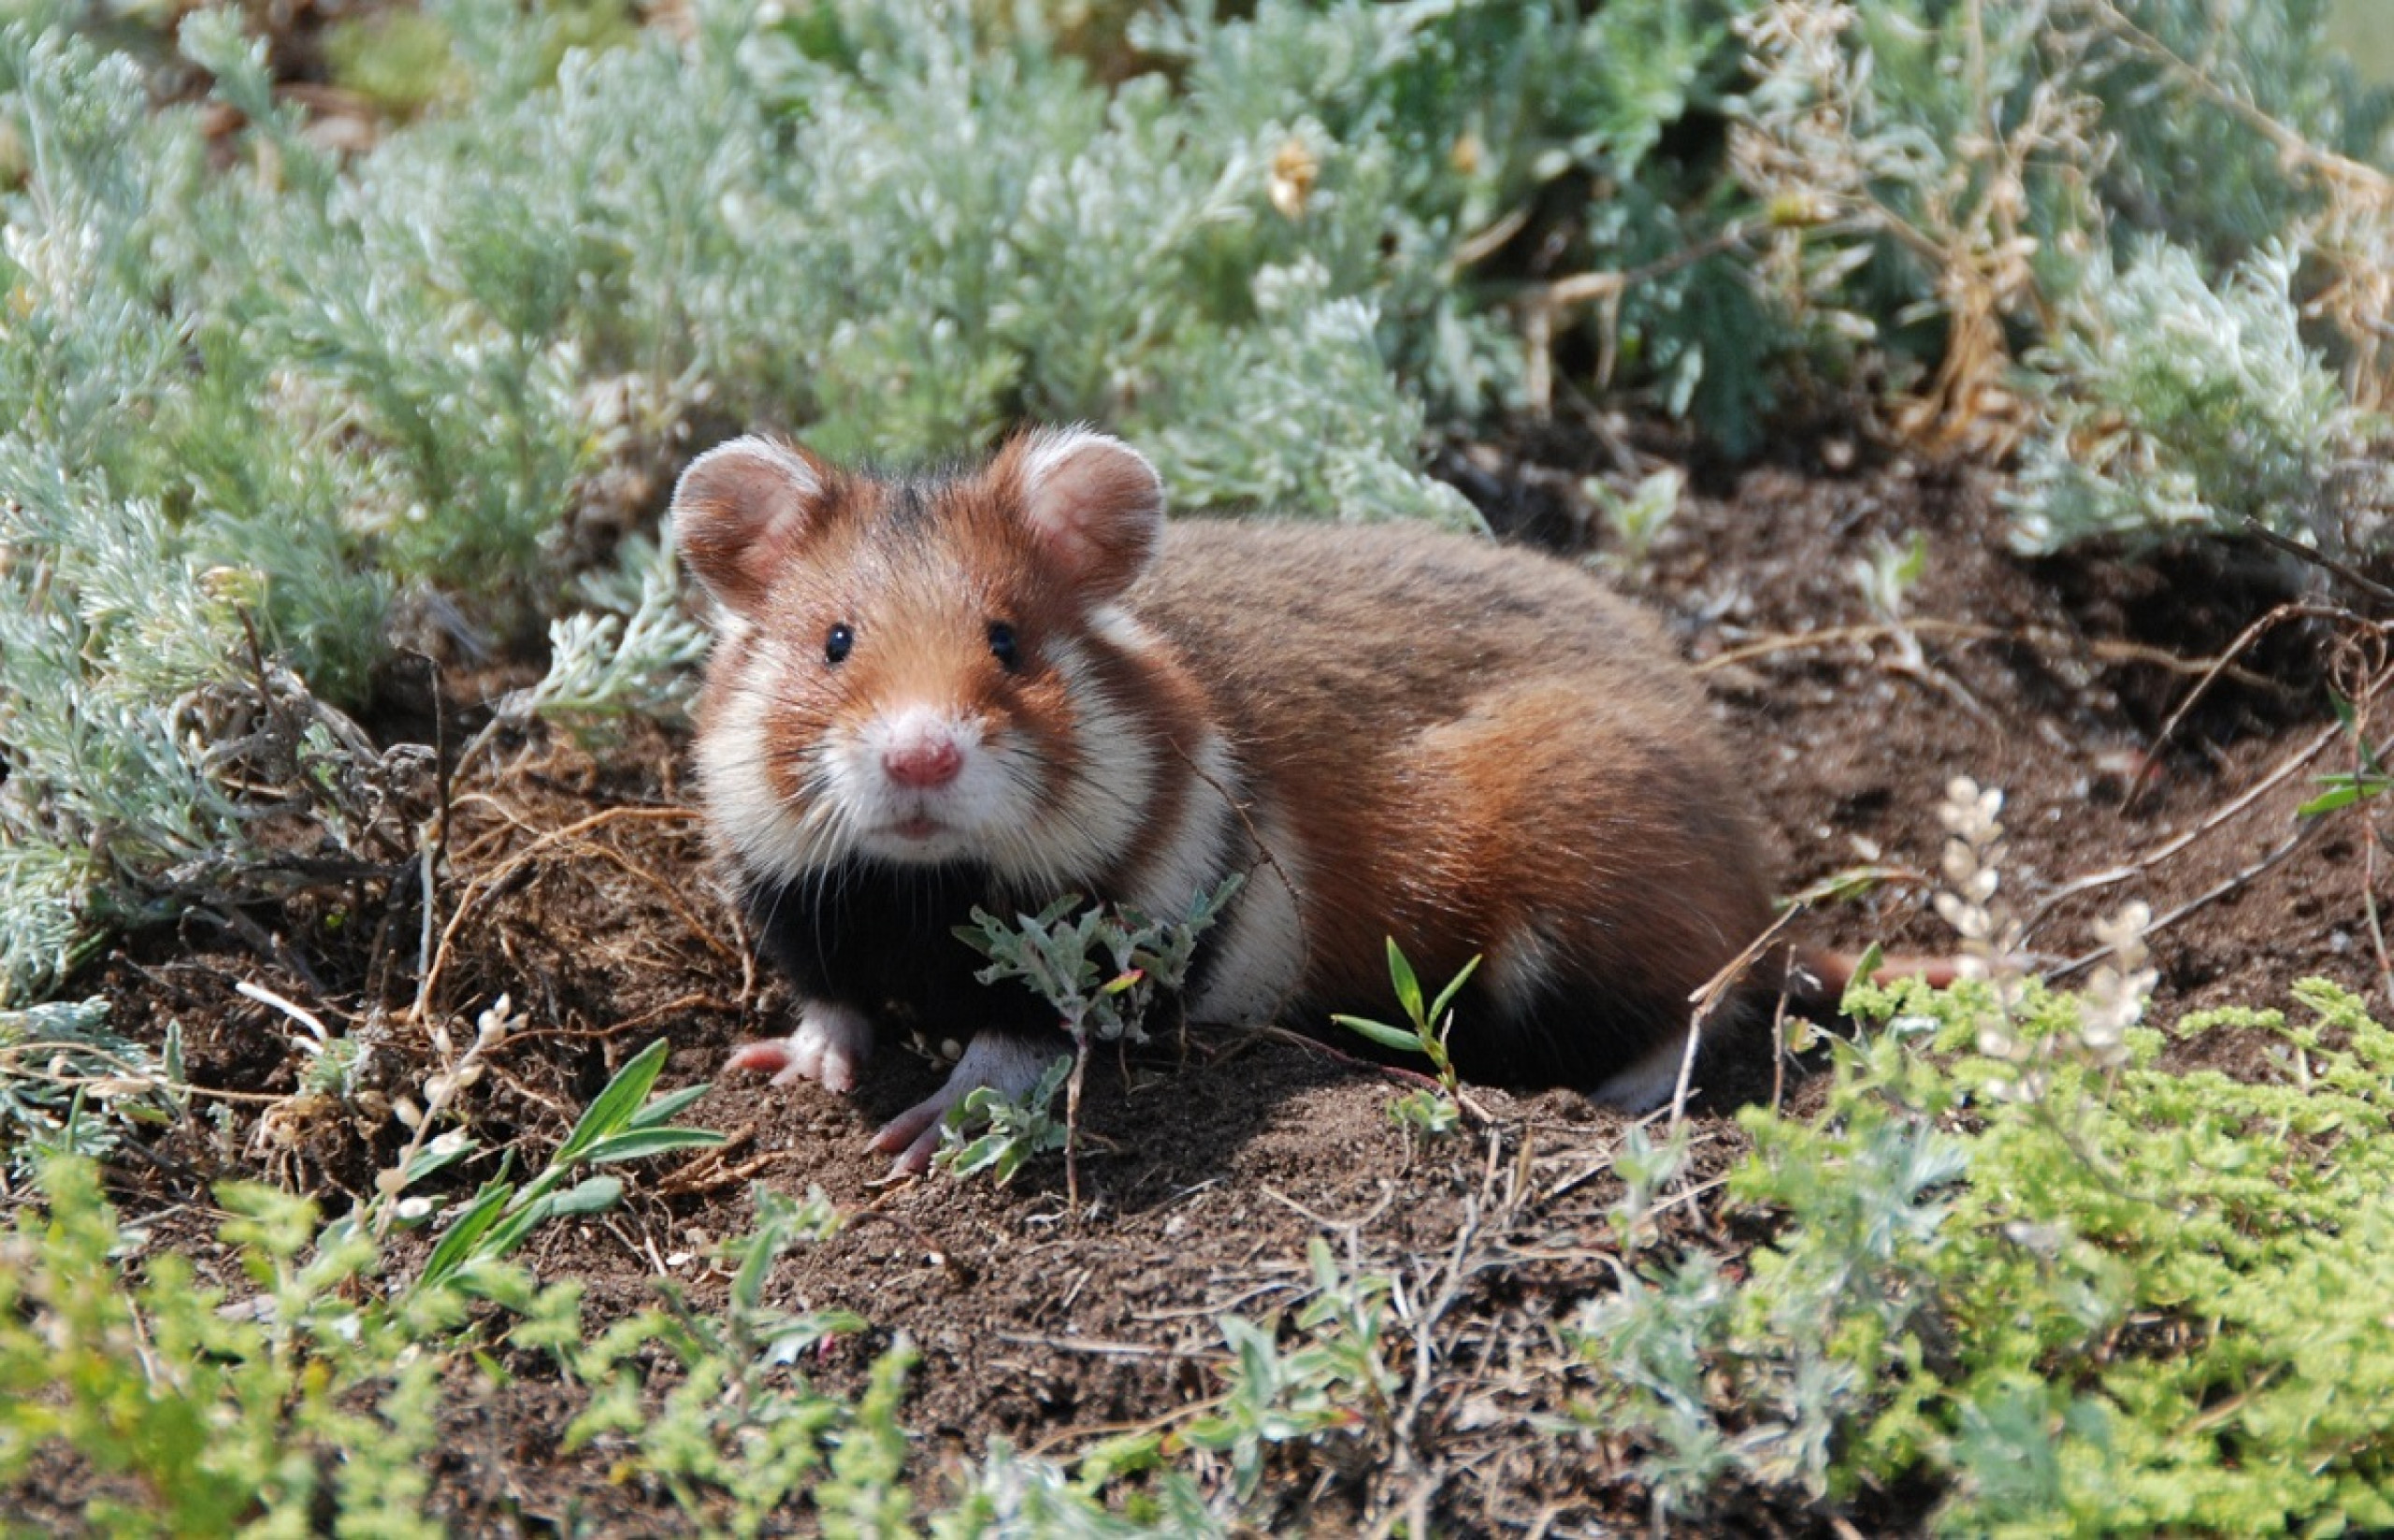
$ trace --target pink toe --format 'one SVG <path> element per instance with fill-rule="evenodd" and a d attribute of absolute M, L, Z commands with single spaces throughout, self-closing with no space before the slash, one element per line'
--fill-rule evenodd
<path fill-rule="evenodd" d="M 872 1138 L 871 1147 L 886 1152 L 905 1152 L 901 1161 L 928 1138 L 931 1148 L 936 1149 L 938 1124 L 946 1108 L 935 1098 L 907 1110 L 883 1126 Z"/>
<path fill-rule="evenodd" d="M 791 1066 L 792 1058 L 788 1042 L 786 1038 L 748 1043 L 734 1051 L 726 1061 L 726 1071 L 752 1071 L 775 1073 L 786 1071 Z"/>
<path fill-rule="evenodd" d="M 891 1175 L 919 1175 L 928 1171 L 941 1143 L 941 1127 L 935 1120 L 930 1127 L 916 1138 L 896 1159 L 891 1169 Z"/>

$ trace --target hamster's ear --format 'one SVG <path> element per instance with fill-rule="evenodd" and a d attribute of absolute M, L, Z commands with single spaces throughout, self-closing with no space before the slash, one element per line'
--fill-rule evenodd
<path fill-rule="evenodd" d="M 1144 572 L 1158 546 L 1163 517 L 1163 486 L 1159 473 L 1144 456 L 1118 439 L 1083 427 L 1041 430 L 1015 439 L 1001 454 L 997 469 L 1014 476 L 1023 521 L 1050 559 L 1085 600 L 1097 601 L 1119 596 Z"/>
<path fill-rule="evenodd" d="M 753 435 L 728 441 L 702 454 L 686 468 L 676 486 L 671 509 L 671 534 L 683 561 L 718 602 L 733 613 L 753 617 L 781 564 L 808 528 L 818 525 L 830 499 L 831 472 L 801 449 Z"/>

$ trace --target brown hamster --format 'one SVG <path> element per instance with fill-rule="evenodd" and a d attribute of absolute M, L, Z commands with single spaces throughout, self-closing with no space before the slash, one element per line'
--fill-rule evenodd
<path fill-rule="evenodd" d="M 873 1143 L 918 1171 L 937 1147 L 939 1115 L 979 1084 L 1022 1093 L 1064 1041 L 1030 990 L 974 983 L 979 958 L 950 933 L 975 902 L 1010 914 L 1070 891 L 1174 914 L 1233 871 L 1248 881 L 1204 942 L 1184 1000 L 1191 1021 L 1320 1025 L 1330 1011 L 1388 1014 L 1387 938 L 1432 982 L 1483 957 L 1458 1004 L 1450 1048 L 1464 1076 L 1493 1084 L 1576 1086 L 1632 1106 L 1669 1094 L 1697 988 L 1763 931 L 1772 916 L 1759 845 L 1698 688 L 1646 615 L 1576 567 L 1518 549 L 1416 528 L 1164 520 L 1161 478 L 1135 450 L 1098 432 L 1066 428 L 1019 436 L 980 468 L 894 480 L 840 469 L 792 445 L 748 437 L 711 451 L 682 477 L 671 515 L 681 555 L 715 601 L 717 638 L 700 702 L 697 756 L 706 813 L 767 949 L 797 986 L 799 1020 L 789 1038 L 742 1049 L 731 1063 L 851 1089 L 881 1023 L 904 1022 L 969 1045 L 944 1089 L 881 1130 Z"/>

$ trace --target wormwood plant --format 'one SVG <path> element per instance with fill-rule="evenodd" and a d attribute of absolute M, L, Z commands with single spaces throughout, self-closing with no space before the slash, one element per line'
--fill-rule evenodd
<path fill-rule="evenodd" d="M 6 1150 L 11 1180 L 29 1180 L 43 1160 L 61 1153 L 99 1159 L 114 1149 L 129 1128 L 168 1120 L 183 1112 L 181 1035 L 179 1024 L 170 1023 L 160 1047 L 153 1050 L 108 1029 L 108 1001 L 97 997 L 79 1001 L 55 1001 L 21 1010 L 0 1010 L 0 1150 Z"/>
<path fill-rule="evenodd" d="M 1960 780 L 1949 790 L 1941 912 L 1961 932 L 1966 978 L 1948 992 L 1856 985 L 1845 1007 L 1885 1029 L 1835 1048 L 1834 1084 L 1823 1114 L 1804 1120 L 1755 1108 L 1742 1115 L 1756 1150 L 1730 1177 L 1733 1197 L 1770 1216 L 1773 1236 L 1733 1275 L 1710 1253 L 1654 1257 L 1581 1315 L 1580 1347 L 1611 1376 L 1584 1415 L 1649 1444 L 1642 1469 L 1660 1512 L 1700 1513 L 1728 1484 L 1832 1511 L 1869 1492 L 1924 1481 L 1943 1494 L 1936 1520 L 1954 1533 L 2266 1533 L 2394 1519 L 2394 1431 L 2376 1411 L 2394 1391 L 2394 1352 L 2357 1337 L 2394 1307 L 2394 1289 L 2364 1259 L 2389 1226 L 2394 1040 L 2351 996 L 2315 980 L 2295 990 L 2315 1021 L 2294 1028 L 2278 1012 L 2222 1011 L 2187 1017 L 2179 1033 L 2260 1032 L 2277 1043 L 2260 1083 L 2157 1067 L 2163 1036 L 2138 1025 L 2153 979 L 2142 943 L 2150 914 L 2133 903 L 2097 928 L 2112 957 L 2077 997 L 2049 992 L 2019 971 L 2018 928 L 2000 895 L 2001 794 Z M 1628 1241 L 1647 1242 L 1635 1209 L 1656 1190 L 1651 1149 L 1624 1152 Z"/>
<path fill-rule="evenodd" d="M 1310 1296 L 1293 1314 L 1255 1320 L 1231 1314 L 1216 1320 L 1229 1352 L 1220 1394 L 1164 1420 L 1175 1425 L 1107 1439 L 1086 1450 L 1071 1468 L 1021 1453 L 1002 1438 L 993 1439 L 955 1508 L 932 1521 L 932 1533 L 952 1540 L 990 1534 L 1125 1540 L 1136 1536 L 1211 1536 L 1305 1526 L 1304 1511 L 1277 1508 L 1261 1486 L 1273 1459 L 1326 1454 L 1341 1468 L 1384 1460 L 1406 1381 L 1391 1364 L 1392 1278 L 1341 1270 L 1326 1243 L 1317 1237 L 1307 1246 Z"/>
<path fill-rule="evenodd" d="M 2320 0 L 2045 0 L 2010 6 L 1765 0 L 1740 21 L 1757 83 L 1739 102 L 1732 151 L 1740 182 L 1763 203 L 1764 275 L 1818 355 L 1852 357 L 1859 344 L 1920 369 L 1898 425 L 1934 443 L 2030 447 L 2015 511 L 2020 543 L 2042 551 L 2098 535 L 2234 526 L 2248 514 L 2288 535 L 2374 539 L 2386 492 L 2350 467 L 2380 429 L 2368 416 L 2387 399 L 2386 252 L 2394 247 L 2394 180 L 2387 176 L 2389 94 L 2363 90 L 2324 34 Z M 2335 339 L 2325 358 L 2295 335 L 2297 314 L 2317 317 Z"/>
<path fill-rule="evenodd" d="M 1402 1382 L 1384 1360 L 1385 1297 L 1393 1286 L 1384 1277 L 1343 1275 L 1326 1242 L 1316 1236 L 1307 1245 L 1314 1294 L 1294 1318 L 1302 1345 L 1285 1355 L 1276 1345 L 1276 1319 L 1260 1325 L 1234 1315 L 1217 1321 L 1233 1355 L 1225 1393 L 1216 1409 L 1186 1425 L 1175 1435 L 1186 1446 L 1226 1454 L 1235 1493 L 1242 1502 L 1252 1496 L 1262 1475 L 1265 1457 L 1276 1445 L 1317 1441 L 1336 1433 L 1363 1436 L 1385 1435 L 1393 1417 L 1393 1399 Z"/>
<path fill-rule="evenodd" d="M 584 731 L 633 715 L 677 719 L 696 685 L 696 669 L 710 645 L 707 629 L 684 612 L 677 562 L 671 546 L 642 536 L 625 541 L 613 570 L 586 575 L 579 586 L 585 608 L 549 624 L 549 667 L 539 681 L 495 702 L 491 723 L 462 757 L 468 760 L 503 728 L 523 729 L 538 719 Z"/>
<path fill-rule="evenodd" d="M 2249 523 L 2337 554 L 2378 544 L 2393 489 L 2365 453 L 2377 426 L 2348 399 L 2333 370 L 2302 336 L 2294 252 L 2274 246 L 2248 259 L 2214 288 L 2191 253 L 2180 247 L 2147 240 L 2133 247 L 2116 273 L 2101 259 L 2079 300 L 2086 313 L 2032 360 L 2049 383 L 2047 424 L 2027 444 L 2017 490 L 2008 496 L 2016 544 L 2038 553 L 2100 533 L 2149 540 L 2189 531 L 2241 535 Z"/>
<path fill-rule="evenodd" d="M 1070 1058 L 1049 1068 L 1025 1101 L 1018 1103 L 981 1087 L 946 1115 L 938 1160 L 959 1176 L 988 1169 L 1005 1183 L 1030 1156 L 1059 1148 L 1067 1151 L 1069 1183 L 1076 1199 L 1078 1183 L 1071 1162 L 1083 1079 L 1093 1043 L 1145 1043 L 1147 1016 L 1159 997 L 1175 994 L 1184 982 L 1198 942 L 1246 882 L 1235 872 L 1192 902 L 1188 914 L 1176 919 L 1151 920 L 1126 905 L 1085 904 L 1080 894 L 1065 894 L 1036 914 L 1018 914 L 1011 924 L 975 905 L 971 925 L 955 928 L 958 938 L 991 960 L 975 977 L 985 986 L 1017 979 L 1053 1007 L 1074 1049 Z M 1059 1125 L 1051 1115 L 1058 1089 L 1068 1088 L 1066 1118 Z M 984 1122 L 989 1131 L 968 1141 L 965 1131 Z"/>
<path fill-rule="evenodd" d="M 1004 1438 L 993 1438 L 983 1461 L 973 1470 L 972 1485 L 954 1510 L 934 1519 L 930 1533 L 944 1540 L 974 1540 L 987 1536 L 1054 1537 L 1058 1540 L 1125 1540 L 1150 1535 L 1208 1540 L 1242 1532 L 1208 1505 L 1195 1480 L 1185 1471 L 1154 1468 L 1162 1463 L 1159 1439 L 1149 1436 L 1116 1440 L 1084 1455 L 1071 1472 L 1057 1463 L 1020 1453 Z M 1147 1490 L 1108 1491 L 1124 1475 L 1148 1475 Z"/>
<path fill-rule="evenodd" d="M 1066 1149 L 1072 1135 L 1069 1121 L 1055 1116 L 1055 1101 L 1074 1071 L 1074 1056 L 1060 1054 L 1021 1099 L 1013 1099 L 989 1087 L 975 1087 L 949 1115 L 934 1162 L 961 1179 L 987 1170 L 1000 1186 L 1008 1185 L 1024 1161 L 1038 1155 Z"/>
<path fill-rule="evenodd" d="M 1328 1452 L 1340 1467 L 1383 1459 L 1406 1382 L 1391 1364 L 1392 1278 L 1376 1274 L 1348 1274 L 1319 1236 L 1307 1245 L 1310 1296 L 1291 1316 L 1221 1316 L 1216 1323 L 1230 1352 L 1220 1394 L 1169 1419 L 1177 1426 L 1107 1439 L 1082 1455 L 1073 1475 L 994 1439 L 961 1504 L 932 1527 L 939 1535 L 1200 1536 L 1243 1533 L 1258 1525 L 1276 1532 L 1303 1518 L 1258 1496 L 1273 1458 Z"/>

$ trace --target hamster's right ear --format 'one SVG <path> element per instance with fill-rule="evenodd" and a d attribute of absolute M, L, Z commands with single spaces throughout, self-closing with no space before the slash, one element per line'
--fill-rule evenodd
<path fill-rule="evenodd" d="M 673 540 L 684 562 L 718 602 L 736 614 L 754 616 L 775 573 L 807 528 L 818 524 L 829 501 L 833 472 L 796 446 L 751 435 L 731 440 L 699 456 L 681 476 L 670 509 Z"/>

